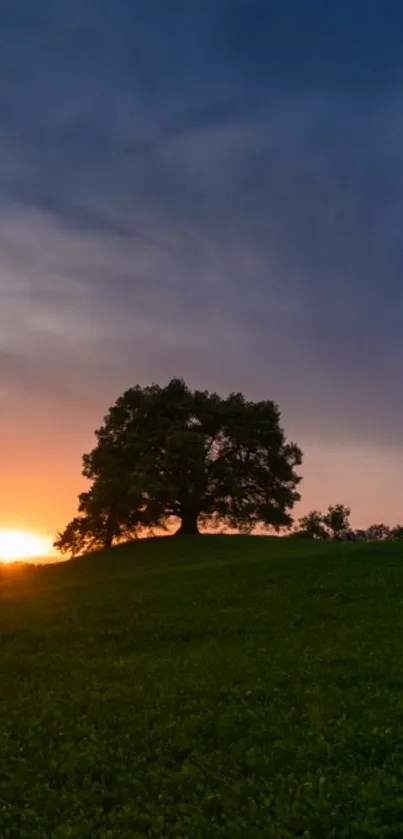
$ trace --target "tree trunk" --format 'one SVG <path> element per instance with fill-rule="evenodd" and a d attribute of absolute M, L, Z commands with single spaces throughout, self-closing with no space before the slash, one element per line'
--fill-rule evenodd
<path fill-rule="evenodd" d="M 198 535 L 199 533 L 197 523 L 198 517 L 198 513 L 191 511 L 183 511 L 181 518 L 181 523 L 180 527 L 176 533 L 176 535 Z"/>
<path fill-rule="evenodd" d="M 106 522 L 104 538 L 103 541 L 104 545 L 104 549 L 108 549 L 112 547 L 116 529 L 116 524 L 112 512 L 109 512 Z"/>

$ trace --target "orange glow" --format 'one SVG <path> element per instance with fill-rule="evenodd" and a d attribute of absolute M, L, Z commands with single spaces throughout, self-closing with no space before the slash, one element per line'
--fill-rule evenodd
<path fill-rule="evenodd" d="M 31 435 L 24 426 L 25 406 L 17 411 L 12 401 L 8 427 L 3 412 L 0 417 L 0 430 L 2 434 L 2 481 L 0 485 L 0 531 L 15 530 L 37 535 L 43 540 L 39 558 L 45 562 L 65 559 L 51 545 L 57 531 L 62 530 L 76 514 L 78 493 L 88 489 L 88 483 L 81 475 L 81 454 L 94 446 L 94 439 L 91 430 L 97 426 L 104 407 L 112 402 L 115 395 L 113 387 L 90 411 L 80 410 L 78 419 L 74 414 L 58 417 L 58 423 L 47 426 L 43 417 L 33 423 Z M 287 437 L 297 440 L 305 454 L 302 472 L 304 479 L 300 488 L 303 500 L 294 510 L 295 518 L 304 515 L 313 509 L 325 510 L 329 504 L 341 502 L 351 507 L 352 513 L 351 520 L 354 528 L 367 528 L 372 522 L 382 521 L 394 527 L 402 519 L 401 465 L 397 450 L 391 447 L 382 448 L 354 441 L 348 445 L 345 441 L 331 440 L 316 442 L 301 435 L 296 421 L 295 426 L 287 430 Z M 39 556 L 37 546 L 33 554 Z M 0 561 L 3 550 L 0 546 Z"/>
<path fill-rule="evenodd" d="M 7 562 L 24 559 L 32 559 L 36 557 L 44 557 L 49 554 L 51 547 L 51 541 L 43 537 L 22 531 L 0 530 L 0 561 Z"/>

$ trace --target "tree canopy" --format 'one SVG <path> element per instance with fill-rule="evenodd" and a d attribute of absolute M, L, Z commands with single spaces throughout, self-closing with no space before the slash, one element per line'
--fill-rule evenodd
<path fill-rule="evenodd" d="M 200 525 L 223 526 L 249 533 L 258 525 L 279 530 L 292 524 L 291 510 L 300 498 L 297 488 L 301 479 L 295 470 L 302 462 L 302 452 L 296 444 L 287 441 L 280 423 L 281 416 L 278 406 L 272 401 L 249 402 L 241 393 L 232 393 L 226 398 L 204 391 L 191 391 L 182 379 L 173 379 L 165 386 L 134 387 L 126 391 L 109 411 L 96 434 L 96 445 L 91 452 L 83 456 L 83 474 L 91 483 L 90 489 L 79 496 L 78 514 L 56 538 L 55 545 L 60 551 L 74 555 L 87 550 L 110 546 L 116 541 L 132 538 L 145 529 L 164 528 L 173 517 L 179 519 L 179 534 L 197 534 Z"/>
<path fill-rule="evenodd" d="M 328 539 L 329 535 L 324 522 L 324 515 L 318 511 L 314 510 L 299 519 L 297 527 L 293 535 L 296 535 L 311 539 Z"/>
<path fill-rule="evenodd" d="M 342 538 L 351 531 L 350 520 L 351 509 L 341 504 L 330 505 L 325 514 L 315 510 L 299 519 L 296 534 L 308 538 L 325 540 Z"/>
<path fill-rule="evenodd" d="M 331 538 L 338 539 L 345 535 L 351 530 L 350 519 L 351 512 L 350 508 L 345 506 L 342 504 L 337 504 L 335 505 L 330 505 L 324 518 L 324 524 Z"/>
<path fill-rule="evenodd" d="M 368 540 L 375 541 L 382 541 L 393 538 L 398 538 L 398 527 L 393 530 L 388 526 L 382 523 L 376 523 L 369 526 L 366 532 Z"/>

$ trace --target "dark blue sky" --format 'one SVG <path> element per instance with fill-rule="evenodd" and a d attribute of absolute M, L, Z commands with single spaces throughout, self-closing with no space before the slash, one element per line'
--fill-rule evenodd
<path fill-rule="evenodd" d="M 305 448 L 304 508 L 342 501 L 352 504 L 357 521 L 403 518 L 400 463 L 403 440 L 403 236 L 403 6 L 397 2 L 313 0 L 113 0 L 3 0 L 0 13 L 0 429 L 6 442 L 7 496 L 1 509 L 4 522 L 55 529 L 75 510 L 81 454 L 108 405 L 128 386 L 183 374 L 192 385 L 276 399 L 283 411 L 285 428 Z"/>

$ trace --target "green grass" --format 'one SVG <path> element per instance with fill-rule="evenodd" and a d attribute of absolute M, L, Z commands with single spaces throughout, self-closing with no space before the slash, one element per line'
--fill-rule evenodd
<path fill-rule="evenodd" d="M 399 543 L 383 545 L 310 545 L 291 540 L 237 537 L 145 541 L 82 560 L 2 578 L 0 597 L 0 836 L 4 839 L 95 839 L 139 837 L 277 839 L 348 837 L 396 837 L 402 835 L 403 813 L 403 551 Z"/>

